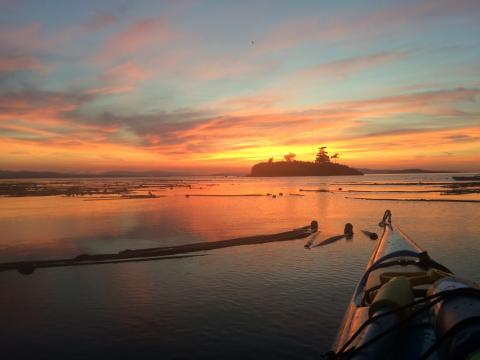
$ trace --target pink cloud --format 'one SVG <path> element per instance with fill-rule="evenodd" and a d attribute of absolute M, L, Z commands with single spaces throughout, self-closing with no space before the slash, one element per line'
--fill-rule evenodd
<path fill-rule="evenodd" d="M 104 28 L 109 26 L 112 25 L 118 21 L 117 17 L 111 13 L 105 12 L 97 12 L 94 18 L 85 25 L 88 30 L 93 31 L 97 31 Z"/>
<path fill-rule="evenodd" d="M 101 59 L 107 60 L 111 60 L 121 56 L 133 56 L 140 52 L 151 50 L 156 51 L 164 44 L 173 38 L 174 34 L 169 28 L 164 20 L 160 18 L 146 18 L 137 21 L 107 40 L 100 55 Z"/>
<path fill-rule="evenodd" d="M 246 75 L 253 75 L 251 74 L 266 72 L 270 70 L 274 67 L 274 63 L 257 63 L 236 59 L 226 57 L 224 58 L 217 58 L 211 61 L 203 61 L 186 70 L 186 71 L 191 78 L 195 80 L 210 80 L 226 78 L 239 77 Z"/>
<path fill-rule="evenodd" d="M 132 61 L 128 61 L 114 66 L 99 76 L 100 85 L 89 89 L 86 92 L 93 95 L 110 94 L 116 94 L 125 93 L 133 91 L 137 88 L 138 84 L 153 75 L 152 70 L 146 67 L 141 67 Z"/>
<path fill-rule="evenodd" d="M 239 111 L 242 112 L 248 112 L 266 110 L 266 111 L 271 110 L 270 111 L 274 110 L 275 106 L 279 103 L 287 99 L 288 95 L 286 91 L 279 91 L 275 92 L 274 91 L 270 92 L 267 92 L 260 94 L 255 95 L 243 96 L 232 98 L 221 101 L 218 105 L 222 107 L 227 109 L 230 113 Z"/>
<path fill-rule="evenodd" d="M 32 70 L 42 72 L 46 71 L 49 67 L 44 62 L 39 59 L 39 54 L 57 49 L 68 42 L 74 41 L 79 39 L 93 31 L 97 31 L 111 25 L 117 21 L 116 17 L 109 13 L 97 13 L 94 18 L 86 22 L 75 23 L 60 29 L 56 29 L 52 31 L 47 31 L 39 22 L 34 22 L 28 25 L 13 27 L 0 27 L 0 71 L 5 72 L 11 72 L 19 70 Z"/>
<path fill-rule="evenodd" d="M 31 56 L 24 55 L 22 56 L 4 56 L 0 55 L 0 73 L 4 73 L 13 72 L 20 70 L 30 70 L 38 72 L 43 73 L 47 70 L 48 66 L 40 61 Z"/>
<path fill-rule="evenodd" d="M 450 112 L 454 111 L 453 105 L 459 101 L 465 101 L 472 102 L 476 100 L 476 96 L 480 95 L 480 89 L 476 88 L 456 88 L 454 89 L 422 92 L 410 94 L 403 94 L 371 99 L 347 102 L 338 105 L 353 109 L 363 108 L 367 108 L 376 110 L 400 112 L 407 113 L 427 113 L 431 110 L 433 111 L 432 115 L 438 115 L 436 111 L 440 108 L 447 108 Z"/>
<path fill-rule="evenodd" d="M 41 27 L 39 23 L 32 23 L 31 25 L 14 28 L 8 28 L 0 29 L 0 45 L 4 52 L 5 51 L 16 49 L 32 51 L 45 48 L 45 39 L 42 40 L 40 36 Z"/>
<path fill-rule="evenodd" d="M 319 64 L 309 68 L 304 69 L 295 74 L 297 76 L 309 78 L 316 77 L 346 77 L 354 73 L 358 72 L 392 62 L 393 62 L 405 56 L 405 53 L 395 52 L 383 52 L 370 55 L 347 58 Z"/>
<path fill-rule="evenodd" d="M 128 61 L 123 63 L 122 63 L 115 66 L 106 73 L 103 77 L 108 82 L 114 82 L 120 79 L 125 80 L 129 82 L 136 82 L 144 80 L 149 77 L 149 70 L 143 67 L 141 67 L 132 61 Z"/>
<path fill-rule="evenodd" d="M 110 85 L 94 87 L 87 90 L 86 91 L 87 94 L 94 95 L 109 95 L 122 94 L 130 92 L 135 90 L 136 88 L 135 86 L 131 85 L 125 85 L 119 84 L 121 85 Z"/>

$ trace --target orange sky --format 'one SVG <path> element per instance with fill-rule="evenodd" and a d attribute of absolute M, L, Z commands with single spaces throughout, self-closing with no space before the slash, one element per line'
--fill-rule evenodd
<path fill-rule="evenodd" d="M 115 2 L 46 5 L 40 9 L 32 2 L 8 2 L 2 5 L 9 8 L 0 18 L 0 170 L 26 170 L 89 171 L 146 169 L 183 170 L 199 173 L 228 171 L 247 172 L 254 163 L 273 157 L 279 161 L 285 153 L 294 152 L 299 160 L 313 160 L 317 147 L 325 145 L 331 153 L 340 152 L 340 162 L 357 167 L 382 168 L 421 168 L 468 171 L 480 171 L 480 49 L 476 35 L 480 32 L 480 5 L 474 1 L 429 0 L 409 3 L 387 2 L 382 7 L 360 6 L 358 2 L 347 2 L 341 7 L 334 4 L 276 4 L 274 13 L 268 3 L 257 5 L 255 16 L 246 16 L 252 10 L 248 3 L 225 6 L 206 1 L 201 6 L 188 2 L 138 2 L 128 11 L 120 9 Z"/>

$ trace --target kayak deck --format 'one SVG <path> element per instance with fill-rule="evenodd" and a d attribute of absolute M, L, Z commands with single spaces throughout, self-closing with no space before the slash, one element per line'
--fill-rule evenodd
<path fill-rule="evenodd" d="M 408 262 L 413 262 L 417 258 L 410 256 L 398 256 L 389 260 L 389 262 L 398 261 L 398 264 L 393 264 L 387 267 L 382 267 L 371 271 L 366 279 L 365 284 L 358 285 L 344 319 L 343 325 L 337 337 L 335 348 L 338 351 L 342 346 L 358 329 L 363 323 L 369 319 L 369 302 L 366 296 L 371 289 L 375 289 L 382 285 L 381 277 L 386 271 L 397 273 L 420 273 L 426 270 L 415 264 L 408 264 Z M 387 255 L 406 250 L 414 252 L 418 254 L 422 252 L 421 248 L 409 239 L 408 241 L 397 232 L 389 228 L 385 228 L 382 236 L 367 265 L 366 270 L 372 267 L 372 265 Z"/>
<path fill-rule="evenodd" d="M 478 319 L 478 323 L 473 321 L 475 339 L 480 339 L 480 293 L 476 284 L 466 283 L 456 278 L 447 268 L 431 259 L 420 247 L 400 230 L 392 226 L 388 209 L 380 225 L 385 229 L 367 265 L 364 275 L 358 284 L 348 308 L 334 344 L 333 352 L 328 353 L 331 359 L 418 359 L 431 348 L 435 347 L 439 341 L 438 330 L 440 320 L 432 319 L 437 312 L 442 317 L 441 306 L 436 304 L 448 305 L 447 300 L 442 300 L 440 290 L 434 289 L 447 279 L 454 284 L 452 288 L 467 288 L 476 291 L 473 301 L 466 295 L 473 307 L 471 311 L 473 315 L 467 314 L 466 319 Z M 432 352 L 427 359 L 440 359 L 440 352 Z M 451 301 L 458 301 L 458 296 Z"/>

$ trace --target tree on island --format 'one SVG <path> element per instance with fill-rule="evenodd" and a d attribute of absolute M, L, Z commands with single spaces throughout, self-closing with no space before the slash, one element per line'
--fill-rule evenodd
<path fill-rule="evenodd" d="M 294 160 L 296 156 L 297 155 L 291 152 L 288 154 L 284 155 L 284 157 L 285 161 L 290 162 L 294 161 Z"/>
<path fill-rule="evenodd" d="M 315 163 L 320 164 L 330 163 L 330 156 L 329 158 L 328 153 L 326 150 L 327 146 L 323 146 L 319 148 L 319 149 L 316 156 Z"/>
<path fill-rule="evenodd" d="M 336 158 L 337 160 L 340 156 L 339 157 L 339 153 L 336 153 L 329 158 L 334 159 L 334 163 L 336 163 Z"/>

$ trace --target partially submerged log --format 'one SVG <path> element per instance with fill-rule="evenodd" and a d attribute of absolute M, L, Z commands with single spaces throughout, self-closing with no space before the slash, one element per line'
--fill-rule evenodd
<path fill-rule="evenodd" d="M 53 260 L 25 261 L 16 262 L 0 263 L 0 271 L 17 270 L 23 274 L 32 274 L 36 268 L 43 268 L 110 263 L 115 263 L 131 261 L 160 260 L 166 257 L 172 258 L 172 255 L 185 254 L 194 252 L 205 251 L 235 246 L 259 244 L 271 242 L 293 240 L 305 238 L 316 232 L 319 229 L 315 226 L 316 222 L 312 221 L 311 225 L 306 226 L 289 231 L 267 235 L 261 235 L 209 242 L 203 242 L 172 246 L 132 250 L 128 249 L 117 253 L 97 254 L 83 254 L 72 258 Z"/>

